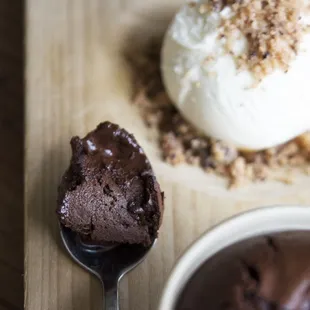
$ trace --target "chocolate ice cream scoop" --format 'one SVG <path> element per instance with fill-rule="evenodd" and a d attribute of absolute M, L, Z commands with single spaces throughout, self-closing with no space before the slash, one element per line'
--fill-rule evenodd
<path fill-rule="evenodd" d="M 310 232 L 297 231 L 274 234 L 275 235 L 257 237 L 235 244 L 221 251 L 208 260 L 204 264 L 194 275 L 185 287 L 178 300 L 176 310 L 188 310 L 192 309 L 199 310 L 205 309 L 213 310 L 310 310 Z"/>
<path fill-rule="evenodd" d="M 161 221 L 163 209 L 163 196 L 150 164 L 143 150 L 132 135 L 115 124 L 107 122 L 101 124 L 82 139 L 74 136 L 71 141 L 72 155 L 70 166 L 64 175 L 59 189 L 57 213 L 62 224 L 92 241 L 101 242 L 132 243 L 150 245 L 156 237 Z"/>

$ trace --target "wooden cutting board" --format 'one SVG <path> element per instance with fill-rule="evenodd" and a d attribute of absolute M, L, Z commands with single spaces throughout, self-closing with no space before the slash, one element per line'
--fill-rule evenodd
<path fill-rule="evenodd" d="M 135 108 L 130 105 L 130 79 L 122 58 L 123 49 L 132 36 L 142 43 L 148 38 L 165 30 L 173 14 L 182 1 L 135 0 L 28 0 L 26 10 L 26 56 L 27 60 L 26 77 L 26 130 L 25 189 L 26 193 L 25 230 L 25 307 L 29 310 L 69 310 L 102 309 L 102 292 L 98 281 L 71 261 L 60 244 L 55 213 L 56 190 L 61 175 L 68 164 L 70 156 L 69 140 L 72 135 L 83 136 L 101 121 L 108 120 L 116 122 L 135 134 L 151 159 L 166 197 L 166 208 L 159 241 L 145 262 L 122 280 L 120 285 L 121 309 L 142 310 L 155 309 L 165 281 L 176 260 L 188 245 L 209 227 L 232 215 L 257 206 L 280 204 L 310 204 L 310 177 L 299 177 L 294 185 L 285 185 L 273 182 L 248 187 L 233 191 L 227 191 L 225 180 L 205 174 L 197 168 L 183 166 L 176 168 L 171 167 L 161 161 L 158 149 Z"/>

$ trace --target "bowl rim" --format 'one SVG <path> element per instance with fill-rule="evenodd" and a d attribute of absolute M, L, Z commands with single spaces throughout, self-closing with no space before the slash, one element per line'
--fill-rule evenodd
<path fill-rule="evenodd" d="M 220 222 L 206 231 L 186 249 L 177 261 L 170 274 L 164 286 L 163 292 L 160 298 L 159 303 L 158 310 L 173 310 L 179 294 L 182 289 L 194 272 L 209 258 L 221 250 L 230 245 L 239 241 L 259 235 L 286 231 L 301 230 L 310 230 L 310 205 L 289 204 L 291 205 L 277 205 L 258 207 L 232 216 Z M 220 239 L 228 235 L 228 240 Z M 208 254 L 206 254 L 206 249 L 209 249 Z M 229 235 L 230 232 L 234 232 L 234 234 Z M 256 225 L 252 226 L 251 222 Z M 213 248 L 210 248 L 213 244 Z"/>

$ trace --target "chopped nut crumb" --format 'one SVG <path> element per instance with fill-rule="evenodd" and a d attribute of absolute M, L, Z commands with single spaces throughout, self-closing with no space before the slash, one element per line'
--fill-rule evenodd
<path fill-rule="evenodd" d="M 273 177 L 271 172 L 281 167 L 297 167 L 305 173 L 310 175 L 310 131 L 283 145 L 258 152 L 249 152 L 239 151 L 233 146 L 206 136 L 201 133 L 183 118 L 168 97 L 161 80 L 160 69 L 160 52 L 161 42 L 151 42 L 145 49 L 139 49 L 132 52 L 128 59 L 133 70 L 133 76 L 134 94 L 133 103 L 138 106 L 146 125 L 157 130 L 159 138 L 159 143 L 164 161 L 174 165 L 185 163 L 200 167 L 208 173 L 213 173 L 228 178 L 230 188 L 235 188 L 250 182 L 261 182 L 272 178 L 290 185 L 294 178 L 290 175 L 283 178 Z"/>
<path fill-rule="evenodd" d="M 213 6 L 215 10 L 221 10 L 228 5 L 231 8 L 234 14 L 233 18 L 223 20 L 221 36 L 225 36 L 227 40 L 226 44 L 227 52 L 230 52 L 232 44 L 235 39 L 233 35 L 233 29 L 238 28 L 248 40 L 248 50 L 246 54 L 240 56 L 236 59 L 239 70 L 247 68 L 252 72 L 256 80 L 260 82 L 265 75 L 269 74 L 275 70 L 280 69 L 287 73 L 290 64 L 295 57 L 298 51 L 302 35 L 306 32 L 308 27 L 300 22 L 300 18 L 302 13 L 306 14 L 308 11 L 302 0 L 244 0 L 240 1 L 236 0 L 227 0 L 224 2 L 220 0 L 212 0 Z"/>
<path fill-rule="evenodd" d="M 208 5 L 206 4 L 201 4 L 199 7 L 199 13 L 202 14 L 206 13 L 208 10 Z"/>
<path fill-rule="evenodd" d="M 310 132 L 308 132 L 302 135 L 298 138 L 297 139 L 298 144 L 299 144 L 302 149 L 310 154 Z"/>
<path fill-rule="evenodd" d="M 213 60 L 214 61 L 215 58 L 212 56 L 207 56 L 204 61 L 203 64 L 206 65 L 210 64 Z"/>
<path fill-rule="evenodd" d="M 164 159 L 169 163 L 173 165 L 176 165 L 185 161 L 184 150 L 182 144 L 176 137 L 173 133 L 168 133 L 164 135 L 163 135 L 161 144 L 163 151 Z"/>
<path fill-rule="evenodd" d="M 277 180 L 285 184 L 286 184 L 290 185 L 294 183 L 293 177 L 290 175 L 286 175 L 288 176 L 279 177 L 275 179 Z"/>
<path fill-rule="evenodd" d="M 229 170 L 231 177 L 230 184 L 230 188 L 234 188 L 239 186 L 243 184 L 246 178 L 247 172 L 247 167 L 246 163 L 245 158 L 241 157 L 239 157 L 229 166 Z"/>
<path fill-rule="evenodd" d="M 188 6 L 192 8 L 195 7 L 196 7 L 197 3 L 196 2 L 192 2 L 192 1 L 188 3 Z"/>
<path fill-rule="evenodd" d="M 216 161 L 219 163 L 229 164 L 237 158 L 238 154 L 237 149 L 232 146 L 228 145 L 223 142 L 219 141 L 212 141 L 211 148 L 211 153 Z"/>

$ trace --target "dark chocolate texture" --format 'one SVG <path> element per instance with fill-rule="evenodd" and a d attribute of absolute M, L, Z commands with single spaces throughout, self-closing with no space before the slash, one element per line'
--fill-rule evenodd
<path fill-rule="evenodd" d="M 82 139 L 74 136 L 71 141 L 72 155 L 70 166 L 63 176 L 58 195 L 58 206 L 57 213 L 62 224 L 96 242 L 134 243 L 148 245 L 156 238 L 161 221 L 163 209 L 163 197 L 149 162 L 143 150 L 138 144 L 133 135 L 118 126 L 108 122 L 104 122 Z"/>
<path fill-rule="evenodd" d="M 207 261 L 195 274 L 185 287 L 179 298 L 176 308 L 178 310 L 258 310 L 310 310 L 310 232 L 288 232 L 264 237 L 258 237 L 244 241 L 224 249 Z"/>

